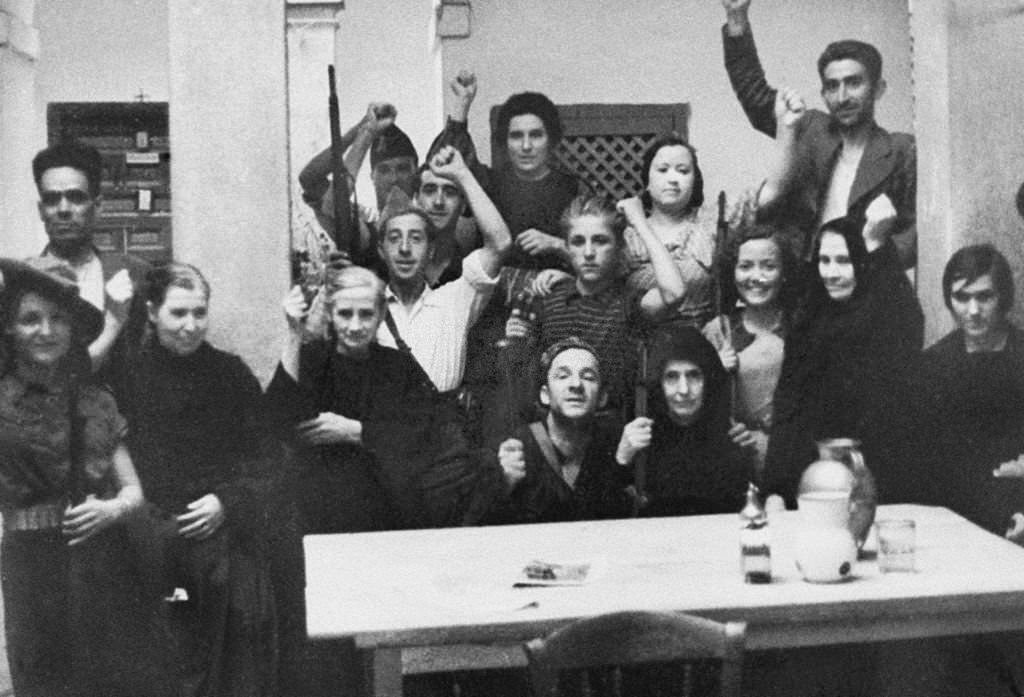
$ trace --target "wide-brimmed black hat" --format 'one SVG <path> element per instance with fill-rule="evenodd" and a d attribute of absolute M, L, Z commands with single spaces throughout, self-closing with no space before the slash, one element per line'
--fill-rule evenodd
<path fill-rule="evenodd" d="M 25 291 L 32 291 L 59 304 L 70 313 L 74 325 L 75 339 L 84 345 L 88 345 L 97 338 L 103 329 L 104 321 L 102 312 L 80 296 L 73 271 L 65 264 L 55 259 L 44 257 L 31 258 L 24 261 L 0 257 L 0 307 L 3 311 L 2 318 L 10 317 L 10 304 Z"/>

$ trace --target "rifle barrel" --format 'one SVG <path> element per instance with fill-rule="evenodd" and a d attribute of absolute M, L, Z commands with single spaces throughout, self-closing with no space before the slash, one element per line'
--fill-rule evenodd
<path fill-rule="evenodd" d="M 334 65 L 328 65 L 329 96 L 329 114 L 331 145 L 331 166 L 334 191 L 333 209 L 334 219 L 334 240 L 338 251 L 347 253 L 351 256 L 351 245 L 356 236 L 352 218 L 348 173 L 344 163 L 344 153 L 342 149 L 342 139 L 340 125 L 339 104 L 337 95 Z"/>

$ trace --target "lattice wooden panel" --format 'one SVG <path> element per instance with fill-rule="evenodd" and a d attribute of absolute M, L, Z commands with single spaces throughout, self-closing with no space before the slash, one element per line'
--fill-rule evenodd
<path fill-rule="evenodd" d="M 658 134 L 654 133 L 629 135 L 586 135 L 566 136 L 555 153 L 562 166 L 569 171 L 576 174 L 590 186 L 616 200 L 639 194 L 642 190 L 641 164 L 644 151 Z"/>
<path fill-rule="evenodd" d="M 688 129 L 689 107 L 686 103 L 659 104 L 599 104 L 557 105 L 564 128 L 563 139 L 554 153 L 562 167 L 578 176 L 599 193 L 604 193 L 616 199 L 639 194 L 642 190 L 641 167 L 643 152 L 658 135 L 672 130 L 686 138 Z M 505 161 L 504 143 L 495 143 L 492 138 L 492 163 L 499 165 Z M 496 125 L 499 105 L 491 109 L 490 123 L 493 134 Z"/>

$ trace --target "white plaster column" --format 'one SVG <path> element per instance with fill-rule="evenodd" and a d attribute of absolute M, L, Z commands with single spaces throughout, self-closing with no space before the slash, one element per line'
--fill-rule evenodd
<path fill-rule="evenodd" d="M 211 342 L 243 356 L 263 381 L 272 374 L 285 328 L 279 304 L 289 285 L 288 164 L 285 65 L 285 6 L 281 0 L 168 0 L 173 217 L 176 258 L 199 265 L 213 285 Z"/>
<path fill-rule="evenodd" d="M 334 63 L 336 37 L 339 24 L 338 15 L 344 8 L 344 2 L 311 2 L 304 0 L 286 0 L 287 81 L 288 85 L 289 187 L 291 202 L 291 226 L 294 249 L 308 249 L 330 238 L 317 221 L 309 207 L 302 200 L 297 176 L 304 165 L 316 154 L 330 145 L 327 66 Z M 351 125 L 342 121 L 341 127 L 343 132 Z"/>
<path fill-rule="evenodd" d="M 296 248 L 308 248 L 309 242 L 326 235 L 301 197 L 296 175 L 311 157 L 330 145 L 327 66 L 335 65 L 342 134 L 362 117 L 370 101 L 390 101 L 398 107 L 397 124 L 409 135 L 421 157 L 443 124 L 441 41 L 435 37 L 436 0 L 403 0 L 399 3 L 354 0 L 327 2 L 314 0 L 286 0 L 290 155 L 291 224 Z M 375 202 L 367 160 L 358 173 L 356 190 L 360 205 L 374 206 Z"/>
<path fill-rule="evenodd" d="M 30 162 L 36 151 L 45 144 L 45 116 L 36 112 L 36 80 L 39 45 L 38 31 L 33 25 L 35 0 L 0 0 L 0 212 L 0 255 L 20 257 L 38 253 L 45 240 L 36 207 L 37 195 L 31 173 Z"/>
<path fill-rule="evenodd" d="M 926 346 L 945 334 L 952 326 L 942 298 L 941 277 L 946 261 L 962 241 L 953 226 L 953 200 L 956 181 L 952 168 L 952 139 L 949 88 L 949 33 L 948 29 L 950 4 L 947 0 L 912 0 L 910 16 L 914 97 L 914 130 L 917 141 L 918 191 L 917 210 L 918 260 L 916 279 L 918 297 L 926 316 Z"/>
<path fill-rule="evenodd" d="M 1007 257 L 1015 273 L 1018 301 L 1012 315 L 1019 327 L 1024 323 L 1024 304 L 1018 300 L 1024 288 L 1024 224 L 1015 208 L 1015 195 L 1024 177 L 1024 140 L 1020 135 L 1019 115 L 1024 112 L 1024 92 L 1015 88 L 1024 59 L 1024 5 L 1018 0 L 914 0 L 911 23 L 914 44 L 915 122 L 918 157 L 918 226 L 919 242 L 918 293 L 926 313 L 928 342 L 937 339 L 953 326 L 941 297 L 941 274 L 951 253 L 965 244 L 991 242 Z"/>

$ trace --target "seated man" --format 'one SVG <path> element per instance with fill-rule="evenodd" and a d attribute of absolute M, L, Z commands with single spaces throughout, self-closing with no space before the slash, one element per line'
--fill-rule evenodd
<path fill-rule="evenodd" d="M 993 477 L 993 470 L 1024 453 L 1024 335 L 1007 319 L 1015 297 L 1012 273 L 1005 257 L 989 244 L 966 246 L 955 253 L 947 264 L 942 281 L 944 301 L 958 327 L 924 352 L 918 383 L 920 397 L 913 461 L 917 464 L 915 475 L 902 483 L 903 499 L 925 498 L 930 502 L 948 507 L 998 535 L 1004 535 L 1012 525 L 1013 514 L 1024 511 L 1024 480 Z M 1014 537 L 1021 537 L 1021 530 L 1014 529 Z"/>
<path fill-rule="evenodd" d="M 94 371 L 102 370 L 101 376 L 115 388 L 119 387 L 127 352 L 139 342 L 146 323 L 146 308 L 142 293 L 136 292 L 142 287 L 149 265 L 143 260 L 124 254 L 99 251 L 94 244 L 95 221 L 101 205 L 101 183 L 102 157 L 95 148 L 72 140 L 43 149 L 33 159 L 33 172 L 40 199 L 38 207 L 49 241 L 42 254 L 70 267 L 76 277 L 80 296 L 104 312 L 104 331 L 88 348 Z"/>
<path fill-rule="evenodd" d="M 614 461 L 618 433 L 615 429 L 599 427 L 596 414 L 606 400 L 598 358 L 593 347 L 573 336 L 550 346 L 540 358 L 541 383 L 538 400 L 548 410 L 544 419 L 519 428 L 512 437 L 502 442 L 497 452 L 502 481 L 495 487 L 494 497 L 483 522 L 498 523 L 554 522 L 629 516 L 631 501 Z"/>
<path fill-rule="evenodd" d="M 787 196 L 764 212 L 776 214 L 795 238 L 794 248 L 805 259 L 810 253 L 813 234 L 824 222 L 844 216 L 864 219 L 868 225 L 884 224 L 891 233 L 905 268 L 916 264 L 916 153 L 913 135 L 887 132 L 875 122 L 875 105 L 885 92 L 881 55 L 874 46 L 854 39 L 830 43 L 817 61 L 822 95 L 829 113 L 809 109 L 798 130 L 797 171 Z M 777 137 L 776 92 L 766 81 L 753 38 L 748 13 L 751 0 L 721 0 L 728 16 L 723 31 L 725 64 L 734 90 L 753 127 L 772 137 Z"/>

